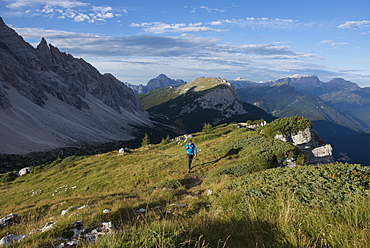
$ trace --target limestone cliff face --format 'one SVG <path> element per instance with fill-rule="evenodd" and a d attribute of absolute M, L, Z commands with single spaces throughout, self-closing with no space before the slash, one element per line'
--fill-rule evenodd
<path fill-rule="evenodd" d="M 276 135 L 275 138 L 283 141 L 292 143 L 300 149 L 306 155 L 306 159 L 308 164 L 322 164 L 333 163 L 334 159 L 332 155 L 332 148 L 330 144 L 325 144 L 319 139 L 317 134 L 314 130 L 310 128 L 306 128 L 306 129 L 295 134 L 285 135 Z"/>
<path fill-rule="evenodd" d="M 116 140 L 126 140 L 134 137 L 130 134 L 135 131 L 132 126 L 143 126 L 150 125 L 149 116 L 135 96 L 132 90 L 113 76 L 109 74 L 102 75 L 96 68 L 82 59 L 78 59 L 61 51 L 42 39 L 39 45 L 35 49 L 0 19 L 0 137 L 1 141 L 0 153 L 8 153 L 21 154 L 74 144 L 81 142 L 104 142 Z"/>
<path fill-rule="evenodd" d="M 220 87 L 215 88 L 205 93 L 183 107 L 179 115 L 181 115 L 193 112 L 197 110 L 204 109 L 212 109 L 218 111 L 222 114 L 224 118 L 228 118 L 233 116 L 248 113 L 244 109 L 241 101 L 235 91 L 233 87 L 229 84 L 225 84 Z"/>

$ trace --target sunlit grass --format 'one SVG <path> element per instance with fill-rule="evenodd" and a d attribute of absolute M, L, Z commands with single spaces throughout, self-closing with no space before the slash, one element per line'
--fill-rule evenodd
<path fill-rule="evenodd" d="M 133 150 L 123 156 L 119 156 L 117 151 L 92 156 L 72 157 L 54 162 L 53 166 L 40 166 L 31 173 L 10 182 L 0 184 L 0 217 L 13 213 L 20 215 L 17 222 L 0 230 L 0 238 L 9 234 L 23 234 L 34 233 L 21 242 L 15 243 L 9 247 L 53 247 L 61 243 L 59 237 L 69 238 L 72 234 L 70 230 L 73 221 L 82 220 L 87 231 L 99 227 L 102 222 L 112 222 L 116 232 L 99 238 L 94 245 L 81 241 L 78 247 L 367 247 L 370 239 L 370 198 L 370 168 L 357 165 L 339 164 L 268 169 L 255 162 L 248 152 L 253 152 L 253 147 L 234 153 L 221 149 L 239 139 L 250 142 L 258 138 L 256 133 L 237 130 L 235 126 L 230 125 L 217 128 L 211 134 L 195 133 L 193 140 L 200 152 L 194 161 L 193 173 L 188 174 L 183 143 L 161 146 L 156 144 Z M 54 228 L 44 233 L 38 231 L 49 221 L 57 221 Z M 109 209 L 110 213 L 103 213 L 103 209 Z M 68 210 L 65 215 L 61 215 L 63 210 Z M 255 166 L 250 171 L 248 165 Z"/>

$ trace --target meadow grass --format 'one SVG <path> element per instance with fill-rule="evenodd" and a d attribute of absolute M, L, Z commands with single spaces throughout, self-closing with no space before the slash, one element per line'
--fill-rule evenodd
<path fill-rule="evenodd" d="M 340 163 L 320 166 L 300 166 L 293 168 L 264 168 L 266 161 L 258 163 L 248 154 L 253 152 L 253 146 L 242 145 L 238 152 L 229 152 L 242 142 L 252 142 L 269 138 L 259 136 L 254 132 L 239 130 L 233 125 L 224 125 L 213 129 L 212 134 L 195 133 L 193 140 L 200 152 L 194 161 L 193 173 L 188 174 L 183 144 L 151 145 L 132 150 L 129 154 L 120 157 L 117 151 L 92 156 L 72 157 L 57 160 L 53 164 L 36 167 L 33 172 L 10 182 L 0 183 L 0 216 L 15 213 L 19 215 L 17 222 L 0 230 L 0 237 L 13 233 L 20 235 L 41 229 L 48 221 L 56 221 L 55 226 L 47 232 L 36 231 L 27 238 L 8 247 L 54 247 L 62 242 L 60 238 L 69 238 L 74 234 L 70 231 L 73 221 L 82 220 L 87 231 L 99 227 L 102 222 L 112 222 L 115 227 L 115 233 L 100 237 L 94 245 L 80 240 L 78 247 L 367 247 L 370 239 L 370 190 L 370 168 Z M 295 152 L 284 145 L 276 149 L 278 155 Z M 266 160 L 275 155 L 273 149 L 265 149 L 271 153 Z M 281 142 L 266 141 L 278 146 Z M 110 213 L 102 213 L 103 209 L 110 209 Z M 68 210 L 67 214 L 61 215 L 61 210 Z M 138 213 L 139 209 L 147 209 Z"/>

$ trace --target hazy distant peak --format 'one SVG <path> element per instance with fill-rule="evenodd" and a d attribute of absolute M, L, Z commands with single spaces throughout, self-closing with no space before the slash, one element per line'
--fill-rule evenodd
<path fill-rule="evenodd" d="M 289 78 L 302 78 L 307 77 L 305 78 L 310 77 L 318 77 L 314 75 L 302 75 L 296 74 L 294 75 L 286 77 Z"/>

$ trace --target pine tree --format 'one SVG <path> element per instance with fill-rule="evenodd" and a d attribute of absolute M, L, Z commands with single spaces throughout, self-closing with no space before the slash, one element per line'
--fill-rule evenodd
<path fill-rule="evenodd" d="M 213 128 L 211 124 L 207 123 L 208 124 L 204 124 L 202 131 L 203 132 L 206 134 L 209 134 L 213 132 Z"/>
<path fill-rule="evenodd" d="M 142 139 L 142 141 L 141 146 L 144 147 L 149 145 L 150 144 L 150 140 L 148 135 L 146 132 L 144 136 Z"/>
<path fill-rule="evenodd" d="M 170 143 L 170 138 L 168 134 L 167 137 L 163 139 L 163 137 L 159 145 L 162 146 L 166 145 Z"/>

